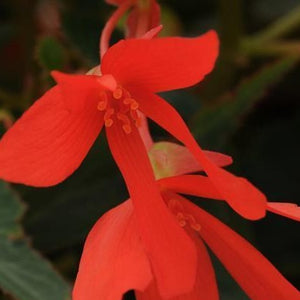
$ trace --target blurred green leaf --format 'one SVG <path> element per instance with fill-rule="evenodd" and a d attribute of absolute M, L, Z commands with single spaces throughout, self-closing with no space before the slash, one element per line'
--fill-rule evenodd
<path fill-rule="evenodd" d="M 0 237 L 4 236 L 5 237 L 9 237 L 13 236 L 14 237 L 18 235 L 23 231 L 17 222 L 19 218 L 20 218 L 24 211 L 24 207 L 18 198 L 8 186 L 7 184 L 0 180 L 0 208 L 1 206 L 0 213 Z M 1 256 L 1 251 L 0 254 Z"/>
<path fill-rule="evenodd" d="M 36 52 L 37 50 L 36 54 L 38 61 L 42 67 L 48 70 L 59 70 L 63 68 L 66 59 L 66 55 L 65 51 L 63 47 L 56 38 L 49 36 L 48 37 L 44 37 L 40 39 L 37 45 Z"/>
<path fill-rule="evenodd" d="M 6 183 L 0 181 L 0 271 L 0 288 L 20 300 L 55 300 L 64 300 L 69 298 L 69 287 L 52 268 L 50 264 L 31 249 L 23 239 L 14 239 L 22 234 L 22 229 L 18 221 L 24 211 L 24 206 L 20 201 L 15 193 L 10 189 Z"/>
<path fill-rule="evenodd" d="M 254 106 L 264 95 L 268 89 L 288 73 L 298 62 L 298 58 L 294 57 L 287 57 L 289 58 L 284 58 L 275 63 L 268 65 L 248 79 L 240 84 L 234 93 L 225 95 L 221 102 L 210 107 L 203 108 L 195 117 L 192 125 L 197 138 L 199 139 L 204 147 L 222 148 L 233 134 L 238 128 L 242 117 L 250 111 Z"/>
<path fill-rule="evenodd" d="M 50 264 L 36 253 L 23 241 L 10 241 L 0 237 L 0 285 L 3 290 L 20 300 L 63 300 L 70 299 L 70 292 L 69 287 L 65 282 L 52 268 Z"/>

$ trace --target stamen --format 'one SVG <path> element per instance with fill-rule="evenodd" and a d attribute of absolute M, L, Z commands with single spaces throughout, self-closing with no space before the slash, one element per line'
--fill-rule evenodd
<path fill-rule="evenodd" d="M 106 93 L 105 92 L 101 92 L 100 94 L 101 102 L 100 100 L 97 106 L 97 109 L 100 111 L 104 111 L 106 109 L 108 102 L 108 97 Z"/>
<path fill-rule="evenodd" d="M 189 214 L 188 215 L 187 213 L 186 218 L 189 222 L 190 227 L 194 229 L 196 231 L 200 231 L 201 229 L 201 228 L 200 224 L 197 223 L 193 215 Z"/>
<path fill-rule="evenodd" d="M 189 214 L 185 212 L 183 207 L 181 203 L 176 199 L 170 199 L 168 202 L 168 206 L 172 213 L 175 215 L 178 222 L 181 227 L 185 227 L 187 224 L 194 230 L 198 232 L 201 230 L 201 226 L 196 220 L 192 214 Z"/>
<path fill-rule="evenodd" d="M 104 120 L 106 128 L 107 127 L 111 127 L 113 124 L 113 119 L 112 121 L 111 117 L 114 113 L 115 112 L 113 108 L 108 108 L 110 109 L 107 109 L 104 115 Z"/>
<path fill-rule="evenodd" d="M 124 104 L 127 105 L 131 104 L 133 100 L 134 101 L 136 100 L 133 99 L 128 97 L 129 98 L 125 98 L 123 101 Z"/>
<path fill-rule="evenodd" d="M 118 100 L 119 99 L 121 99 L 123 95 L 123 91 L 122 88 L 119 87 L 117 88 L 113 91 L 113 97 Z"/>
<path fill-rule="evenodd" d="M 132 131 L 132 129 L 130 125 L 128 124 L 126 124 L 122 126 L 122 128 L 126 134 L 130 134 Z"/>
<path fill-rule="evenodd" d="M 122 120 L 123 124 L 122 128 L 126 134 L 130 134 L 132 131 L 131 125 L 130 124 L 130 120 L 127 115 L 126 115 L 122 113 L 117 113 L 117 117 L 121 122 Z"/>
<path fill-rule="evenodd" d="M 130 114 L 135 123 L 136 127 L 140 127 L 142 122 L 141 118 L 139 117 L 137 112 L 136 110 L 132 110 L 131 109 Z"/>
<path fill-rule="evenodd" d="M 133 100 L 130 105 L 131 110 L 137 110 L 139 106 L 138 102 L 133 99 L 131 100 Z"/>
<path fill-rule="evenodd" d="M 176 215 L 179 225 L 182 227 L 184 227 L 186 224 L 185 218 L 183 214 L 184 213 L 177 213 L 177 217 Z"/>

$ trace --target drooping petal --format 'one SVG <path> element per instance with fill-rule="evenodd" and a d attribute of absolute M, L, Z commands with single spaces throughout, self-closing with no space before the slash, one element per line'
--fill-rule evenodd
<path fill-rule="evenodd" d="M 140 112 L 138 112 L 139 117 L 140 119 L 140 123 L 141 123 L 138 129 L 142 140 L 144 144 L 147 151 L 149 151 L 153 145 L 153 140 L 149 130 L 149 127 L 147 118 Z"/>
<path fill-rule="evenodd" d="M 98 220 L 87 237 L 84 248 L 73 292 L 73 300 L 99 299 L 112 300 L 121 300 L 124 293 L 132 289 L 144 291 L 153 278 L 149 261 L 146 255 L 137 230 L 133 212 L 132 204 L 129 200 L 111 210 Z"/>
<path fill-rule="evenodd" d="M 144 34 L 142 38 L 147 39 L 151 39 L 157 37 L 163 28 L 163 25 L 158 25 L 160 26 L 157 26 L 148 31 Z"/>
<path fill-rule="evenodd" d="M 213 267 L 209 255 L 203 241 L 199 238 L 193 240 L 196 243 L 198 255 L 198 268 L 195 286 L 191 292 L 186 294 L 171 298 L 168 300 L 218 300 L 219 298 L 217 284 Z M 165 300 L 160 295 L 155 281 L 153 281 L 148 288 L 144 291 L 137 291 L 135 292 L 137 300 Z"/>
<path fill-rule="evenodd" d="M 268 202 L 267 205 L 267 209 L 273 213 L 278 214 L 291 219 L 298 221 L 300 221 L 300 208 L 298 205 L 291 203 L 286 203 L 272 202 Z"/>
<path fill-rule="evenodd" d="M 204 176 L 198 175 L 181 175 L 183 176 L 178 176 L 163 178 L 159 180 L 160 186 L 166 189 L 179 193 L 196 196 L 206 198 L 218 200 L 223 200 L 221 196 L 212 183 L 209 178 Z"/>
<path fill-rule="evenodd" d="M 196 271 L 197 256 L 195 247 L 192 241 L 186 233 L 178 224 L 167 208 L 162 198 L 157 184 L 154 179 L 154 177 L 146 151 L 137 129 L 133 126 L 131 134 L 126 134 L 118 123 L 106 129 L 109 145 L 112 153 L 122 173 L 127 185 L 134 207 L 140 234 L 147 253 L 148 253 L 154 273 L 158 283 L 158 287 L 162 296 L 167 298 L 188 292 L 192 289 L 195 281 Z"/>
<path fill-rule="evenodd" d="M 152 93 L 135 89 L 132 93 L 139 102 L 141 111 L 148 117 L 150 118 L 166 130 L 188 147 L 191 152 L 199 162 L 220 194 L 228 203 L 231 207 L 244 217 L 250 219 L 258 219 L 264 217 L 266 210 L 266 199 L 264 195 L 248 181 L 244 178 L 235 176 L 232 174 L 218 167 L 212 162 L 208 158 L 193 137 L 185 123 L 175 109 L 164 100 L 158 96 Z"/>
<path fill-rule="evenodd" d="M 0 143 L 0 177 L 8 181 L 35 186 L 49 186 L 54 185 L 62 181 L 74 172 L 79 166 L 97 137 L 103 125 L 103 119 L 102 115 L 93 104 L 88 102 L 84 109 L 79 112 L 73 112 L 68 109 L 65 104 L 60 87 L 56 86 L 50 90 L 32 105 L 4 136 Z"/>
<path fill-rule="evenodd" d="M 155 170 L 155 175 L 157 179 L 169 176 L 173 176 L 196 172 L 203 171 L 203 168 L 196 159 L 191 153 L 188 148 L 178 144 L 169 142 L 158 142 L 153 144 L 148 153 L 151 160 L 152 166 Z M 204 151 L 207 157 L 218 166 L 224 166 L 228 165 L 232 163 L 232 157 L 220 153 L 209 151 Z"/>
<path fill-rule="evenodd" d="M 232 276 L 252 300 L 300 300 L 300 294 L 298 290 L 286 280 L 272 264 L 257 250 L 248 242 L 224 224 L 200 208 L 181 197 L 184 207 L 191 212 L 201 226 L 200 235 L 211 249 L 224 265 Z"/>
<path fill-rule="evenodd" d="M 124 87 L 143 87 L 155 92 L 177 89 L 191 86 L 201 81 L 213 68 L 218 52 L 218 39 L 214 30 L 209 32 L 197 38 L 181 38 L 177 37 L 148 39 L 132 39 L 120 41 L 109 49 L 104 56 L 102 61 L 101 68 L 103 74 L 112 74 Z"/>

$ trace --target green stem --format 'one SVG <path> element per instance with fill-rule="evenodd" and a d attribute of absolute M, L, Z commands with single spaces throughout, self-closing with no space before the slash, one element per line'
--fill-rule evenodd
<path fill-rule="evenodd" d="M 300 41 L 273 41 L 265 43 L 260 43 L 247 40 L 244 40 L 241 44 L 241 48 L 242 52 L 251 56 L 284 56 L 291 55 L 300 57 Z"/>
<path fill-rule="evenodd" d="M 291 12 L 280 18 L 270 25 L 265 29 L 249 38 L 249 39 L 262 42 L 266 42 L 272 40 L 280 38 L 294 30 L 295 28 L 300 27 L 300 5 L 299 5 L 291 11 Z"/>

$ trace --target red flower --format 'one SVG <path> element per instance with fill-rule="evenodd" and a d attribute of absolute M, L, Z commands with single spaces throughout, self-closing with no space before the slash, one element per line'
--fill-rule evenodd
<path fill-rule="evenodd" d="M 163 178 L 158 181 L 166 203 L 177 221 L 190 237 L 197 248 L 198 266 L 195 284 L 190 292 L 178 296 L 170 300 L 195 300 L 204 299 L 215 300 L 219 299 L 217 284 L 212 264 L 204 242 L 211 249 L 224 265 L 232 276 L 252 300 L 300 300 L 300 294 L 275 268 L 268 260 L 244 239 L 218 220 L 203 210 L 177 194 L 179 193 L 221 200 L 221 197 L 208 178 L 200 175 L 187 175 L 183 173 L 196 172 L 203 170 L 186 148 L 176 144 L 165 142 L 154 143 L 150 150 L 150 157 L 157 177 L 161 177 L 179 174 L 185 175 Z M 129 200 L 105 214 L 95 225 L 91 231 L 86 241 L 73 293 L 73 300 L 95 299 L 116 300 L 121 299 L 124 293 L 133 289 L 138 300 L 159 300 L 164 298 L 158 290 L 164 278 L 157 279 L 152 272 L 150 260 L 151 254 L 144 251 L 142 240 L 140 236 L 132 203 Z M 300 210 L 296 205 L 285 203 L 268 203 L 269 210 L 293 219 L 300 221 Z M 207 153 L 218 165 L 228 164 L 232 161 L 225 156 L 213 153 Z M 169 259 L 166 252 L 163 259 Z M 166 270 L 170 275 L 173 270 Z"/>
<path fill-rule="evenodd" d="M 189 148 L 191 152 L 202 166 L 220 195 L 235 209 L 244 216 L 251 219 L 256 219 L 264 216 L 266 208 L 265 196 L 243 178 L 238 178 L 215 165 L 199 147 L 185 124 L 177 112 L 165 101 L 154 93 L 191 86 L 199 81 L 212 70 L 218 51 L 218 42 L 216 34 L 212 31 L 198 38 L 191 39 L 177 38 L 166 38 L 149 40 L 143 39 L 133 39 L 119 42 L 108 50 L 102 59 L 101 70 L 102 76 L 70 75 L 54 72 L 53 75 L 58 84 L 34 104 L 15 124 L 6 134 L 0 143 L 0 177 L 6 180 L 36 186 L 47 186 L 59 183 L 77 169 L 100 132 L 104 124 L 111 151 L 125 179 L 134 206 L 140 234 L 147 253 L 151 253 L 151 265 L 157 279 L 161 283 L 160 288 L 162 295 L 170 297 L 188 291 L 192 288 L 196 274 L 197 253 L 192 241 L 181 229 L 167 210 L 155 181 L 146 151 L 137 128 L 140 121 L 138 114 L 140 111 L 163 127 Z M 164 257 L 168 253 L 167 261 Z"/>
<path fill-rule="evenodd" d="M 219 299 L 217 284 L 212 264 L 208 253 L 205 244 L 210 248 L 249 297 L 253 300 L 300 300 L 300 294 L 276 269 L 268 260 L 244 239 L 214 217 L 182 197 L 175 193 L 176 192 L 216 198 L 218 193 L 206 177 L 200 176 L 187 175 L 171 178 L 166 178 L 159 181 L 165 201 L 177 221 L 193 241 L 197 249 L 198 265 L 195 283 L 191 291 L 170 299 L 175 300 L 195 300 L 204 299 L 215 300 Z M 146 252 L 143 247 L 142 236 L 140 239 L 135 213 L 130 200 L 129 200 L 105 214 L 94 226 L 86 241 L 73 293 L 73 300 L 95 299 L 120 300 L 125 292 L 134 289 L 138 300 L 158 300 L 166 298 L 160 292 L 160 287 L 166 278 L 158 278 L 152 273 L 150 260 L 152 253 Z M 288 215 L 300 221 L 300 211 L 295 209 Z M 167 276 L 172 276 L 172 268 L 165 271 Z M 165 252 L 163 259 L 168 259 L 168 252 Z"/>
<path fill-rule="evenodd" d="M 102 61 L 101 68 L 102 76 L 70 75 L 54 72 L 53 75 L 58 84 L 34 104 L 15 124 L 4 136 L 0 143 L 0 177 L 6 180 L 36 186 L 47 186 L 57 184 L 66 178 L 77 169 L 104 126 L 112 153 L 124 176 L 134 206 L 138 224 L 145 248 L 151 255 L 151 264 L 157 279 L 166 277 L 166 270 L 173 269 L 173 275 L 168 277 L 160 288 L 163 294 L 169 296 L 175 295 L 191 289 L 195 279 L 196 269 L 196 250 L 192 242 L 181 229 L 169 213 L 160 195 L 145 148 L 138 132 L 139 121 L 138 110 L 143 111 L 143 106 L 147 107 L 146 102 L 152 100 L 140 95 L 141 90 L 152 93 L 189 86 L 196 83 L 212 70 L 218 51 L 218 41 L 215 32 L 210 32 L 201 37 L 192 39 L 174 38 L 147 40 L 128 40 L 119 42 L 107 51 Z M 168 260 L 164 259 L 164 254 L 169 251 Z M 168 118 L 167 113 L 163 118 Z"/>

